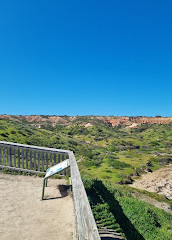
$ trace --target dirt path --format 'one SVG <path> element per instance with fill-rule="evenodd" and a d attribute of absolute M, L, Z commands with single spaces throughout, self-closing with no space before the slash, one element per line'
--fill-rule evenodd
<path fill-rule="evenodd" d="M 38 177 L 8 175 L 0 173 L 0 239 L 3 240 L 51 240 L 57 239 L 60 240 L 75 240 L 75 221 L 73 201 L 71 196 L 67 194 L 63 187 L 58 188 L 57 185 L 67 184 L 65 180 L 49 179 L 48 186 L 45 191 L 45 198 L 55 198 L 52 199 L 41 201 L 42 183 L 43 179 Z"/>
<path fill-rule="evenodd" d="M 142 176 L 141 179 L 136 180 L 131 186 L 139 189 L 146 190 L 150 192 L 155 192 L 163 195 L 170 199 L 172 199 L 172 165 L 170 166 L 168 166 L 153 172 L 154 173 L 148 173 Z"/>

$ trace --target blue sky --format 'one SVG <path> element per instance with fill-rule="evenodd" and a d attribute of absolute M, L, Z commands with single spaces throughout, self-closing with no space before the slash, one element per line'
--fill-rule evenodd
<path fill-rule="evenodd" d="M 0 114 L 43 114 L 66 115 L 126 115 L 135 116 L 139 115 L 148 116 L 160 115 L 165 116 L 172 116 L 172 1 L 157 1 L 100 0 L 88 1 L 70 0 L 57 0 L 43 1 L 33 0 L 18 1 L 6 0 L 0 2 Z"/>

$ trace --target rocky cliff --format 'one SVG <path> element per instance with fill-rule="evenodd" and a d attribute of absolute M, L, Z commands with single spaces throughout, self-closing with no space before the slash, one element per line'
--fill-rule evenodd
<path fill-rule="evenodd" d="M 17 121 L 22 121 L 34 124 L 41 124 L 45 123 L 54 125 L 59 124 L 63 124 L 70 125 L 77 122 L 83 124 L 83 122 L 87 125 L 86 127 L 93 125 L 90 123 L 96 123 L 97 121 L 101 121 L 108 124 L 112 126 L 123 125 L 134 127 L 137 127 L 137 125 L 142 123 L 157 124 L 166 124 L 172 122 L 172 117 L 132 117 L 124 116 L 120 117 L 110 116 L 59 116 L 39 115 L 0 115 L 0 119 L 3 119 Z"/>

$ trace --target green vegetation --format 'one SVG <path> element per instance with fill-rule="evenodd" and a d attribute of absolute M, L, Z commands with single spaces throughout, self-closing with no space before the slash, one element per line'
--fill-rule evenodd
<path fill-rule="evenodd" d="M 14 121 L 0 120 L 0 140 L 50 147 L 73 150 L 78 161 L 82 156 L 84 160 L 80 164 L 80 169 L 82 173 L 103 180 L 107 180 L 111 183 L 131 183 L 133 178 L 138 177 L 146 170 L 151 171 L 157 169 L 166 164 L 171 163 L 172 159 L 172 123 L 168 124 L 141 124 L 138 128 L 126 130 L 124 125 L 112 127 L 93 116 L 87 116 L 83 117 L 77 117 L 69 124 L 58 124 L 54 127 L 46 122 L 40 124 L 40 128 L 25 121 Z M 92 123 L 91 127 L 84 127 L 88 123 Z M 69 120 L 67 116 L 63 118 Z"/>
<path fill-rule="evenodd" d="M 27 144 L 73 150 L 77 160 L 82 159 L 79 166 L 98 227 L 106 226 L 107 228 L 114 229 L 127 237 L 128 240 L 153 240 L 165 240 L 172 239 L 172 220 L 171 215 L 143 201 L 138 200 L 134 195 L 141 194 L 155 199 L 161 202 L 171 203 L 171 201 L 157 194 L 131 188 L 126 185 L 132 182 L 134 178 L 138 177 L 145 171 L 153 171 L 163 166 L 172 162 L 172 123 L 166 124 L 141 124 L 138 128 L 130 129 L 126 129 L 124 125 L 112 127 L 94 116 L 86 117 L 76 117 L 71 121 L 67 115 L 62 117 L 69 122 L 66 124 L 57 124 L 55 127 L 47 123 L 40 123 L 40 128 L 37 127 L 38 123 L 31 124 L 25 121 L 27 120 L 17 121 L 0 120 L 0 141 L 8 141 Z M 92 126 L 86 127 L 84 126 L 90 122 Z M 48 117 L 44 115 L 44 120 Z"/>
<path fill-rule="evenodd" d="M 92 179 L 87 177 L 83 177 L 84 184 L 86 188 L 87 193 L 89 197 L 94 216 L 97 222 L 98 228 L 104 227 L 116 230 L 116 232 L 120 232 L 121 234 L 126 236 L 127 240 L 155 240 L 159 239 L 164 240 L 168 240 L 172 239 L 172 218 L 171 214 L 167 213 L 162 210 L 158 209 L 153 206 L 149 204 L 134 198 L 132 196 L 129 189 L 124 189 L 123 186 L 117 185 L 113 185 L 113 186 L 96 179 Z"/>

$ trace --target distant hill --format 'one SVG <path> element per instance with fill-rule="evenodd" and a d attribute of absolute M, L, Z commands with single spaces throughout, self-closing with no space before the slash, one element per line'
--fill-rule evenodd
<path fill-rule="evenodd" d="M 113 127 L 116 126 L 123 125 L 129 128 L 135 128 L 140 124 L 144 123 L 155 124 L 166 124 L 172 122 L 172 117 L 163 117 L 159 116 L 155 117 L 144 117 L 140 116 L 134 117 L 123 116 L 119 117 L 113 116 L 65 116 L 45 115 L 7 115 L 3 114 L 5 115 L 0 115 L 0 119 L 2 119 L 16 121 L 21 122 L 19 121 L 25 122 L 36 125 L 39 127 L 43 124 L 48 124 L 54 126 L 57 124 L 71 125 L 76 124 L 80 124 L 86 127 L 88 127 L 97 124 L 106 124 Z"/>
<path fill-rule="evenodd" d="M 94 116 L 56 116 L 34 115 L 27 116 L 17 115 L 0 115 L 0 140 L 40 146 L 59 148 L 66 149 L 74 151 L 75 155 L 78 160 L 84 157 L 81 167 L 83 171 L 91 175 L 114 182 L 131 182 L 131 174 L 138 175 L 138 171 L 150 171 L 161 167 L 165 164 L 171 163 L 172 159 L 172 154 L 171 150 L 172 144 L 171 138 L 172 130 L 172 117 L 136 117 Z M 153 164 L 153 168 L 149 169 L 148 163 L 150 160 Z"/>

